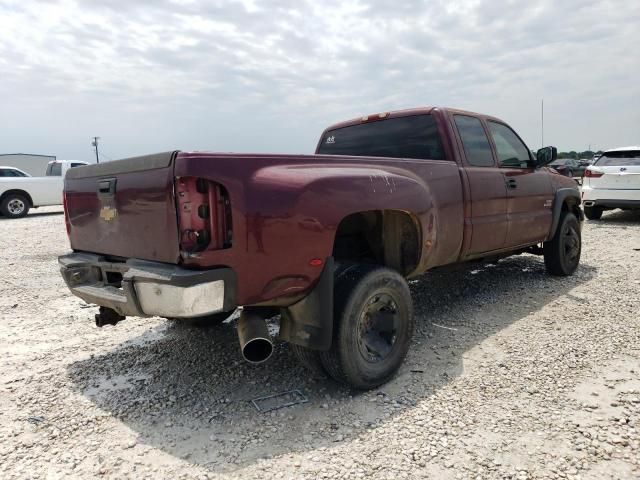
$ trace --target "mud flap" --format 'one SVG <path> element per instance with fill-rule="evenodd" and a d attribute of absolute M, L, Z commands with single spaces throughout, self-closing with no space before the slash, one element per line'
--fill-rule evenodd
<path fill-rule="evenodd" d="M 314 350 L 327 350 L 331 347 L 333 323 L 333 294 L 334 272 L 334 257 L 328 257 L 325 262 L 325 266 L 318 282 L 310 294 L 298 302 L 288 307 L 281 309 L 281 319 L 279 336 L 281 340 Z"/>

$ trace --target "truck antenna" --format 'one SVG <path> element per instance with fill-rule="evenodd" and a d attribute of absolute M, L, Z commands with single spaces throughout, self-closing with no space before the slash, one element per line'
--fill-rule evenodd
<path fill-rule="evenodd" d="M 544 148 L 544 99 L 542 99 L 541 102 L 541 148 Z"/>
<path fill-rule="evenodd" d="M 94 137 L 93 138 L 92 145 L 95 149 L 96 161 L 96 163 L 99 163 L 98 143 L 98 140 L 101 138 L 96 136 Z"/>

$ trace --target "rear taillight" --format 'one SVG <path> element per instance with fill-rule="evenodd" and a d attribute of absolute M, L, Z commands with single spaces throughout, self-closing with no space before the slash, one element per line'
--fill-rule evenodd
<path fill-rule="evenodd" d="M 181 250 L 188 253 L 229 248 L 232 241 L 232 234 L 231 211 L 228 193 L 222 185 L 202 178 L 190 177 L 177 177 L 175 181 L 176 201 L 178 216 Z"/>
<path fill-rule="evenodd" d="M 593 170 L 588 169 L 586 170 L 585 171 L 585 177 L 594 178 L 598 178 L 603 176 L 604 174 L 604 172 L 595 171 Z"/>
<path fill-rule="evenodd" d="M 71 226 L 69 218 L 68 208 L 68 204 L 67 195 L 66 191 L 63 191 L 63 204 L 64 214 L 66 229 L 68 237 L 70 237 L 70 232 Z"/>

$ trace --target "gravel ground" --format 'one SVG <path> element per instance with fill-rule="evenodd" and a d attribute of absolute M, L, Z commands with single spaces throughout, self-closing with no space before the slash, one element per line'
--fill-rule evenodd
<path fill-rule="evenodd" d="M 298 366 L 286 344 L 278 344 L 273 359 L 257 367 L 241 361 L 233 323 L 204 331 L 158 319 L 133 319 L 100 329 L 93 326 L 94 309 L 68 293 L 58 273 L 56 257 L 68 249 L 61 209 L 49 207 L 20 220 L 0 220 L 0 478 L 7 478 L 286 478 L 373 478 L 378 479 L 453 478 L 640 478 L 640 268 L 640 212 L 606 212 L 601 221 L 585 223 L 583 261 L 577 275 L 563 279 L 546 276 L 541 258 L 525 255 L 480 268 L 429 274 L 411 284 L 417 318 L 417 329 L 410 355 L 396 378 L 379 390 L 366 393 L 351 391 L 323 378 L 314 378 Z M 299 388 L 310 402 L 265 414 L 258 413 L 248 399 Z"/>

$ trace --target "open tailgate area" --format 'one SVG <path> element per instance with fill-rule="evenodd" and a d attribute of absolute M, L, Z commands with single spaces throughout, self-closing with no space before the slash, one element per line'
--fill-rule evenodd
<path fill-rule="evenodd" d="M 176 152 L 166 152 L 70 169 L 65 178 L 65 202 L 71 247 L 75 250 L 117 257 L 142 259 L 177 264 L 179 257 L 179 243 L 174 191 L 173 169 Z"/>

